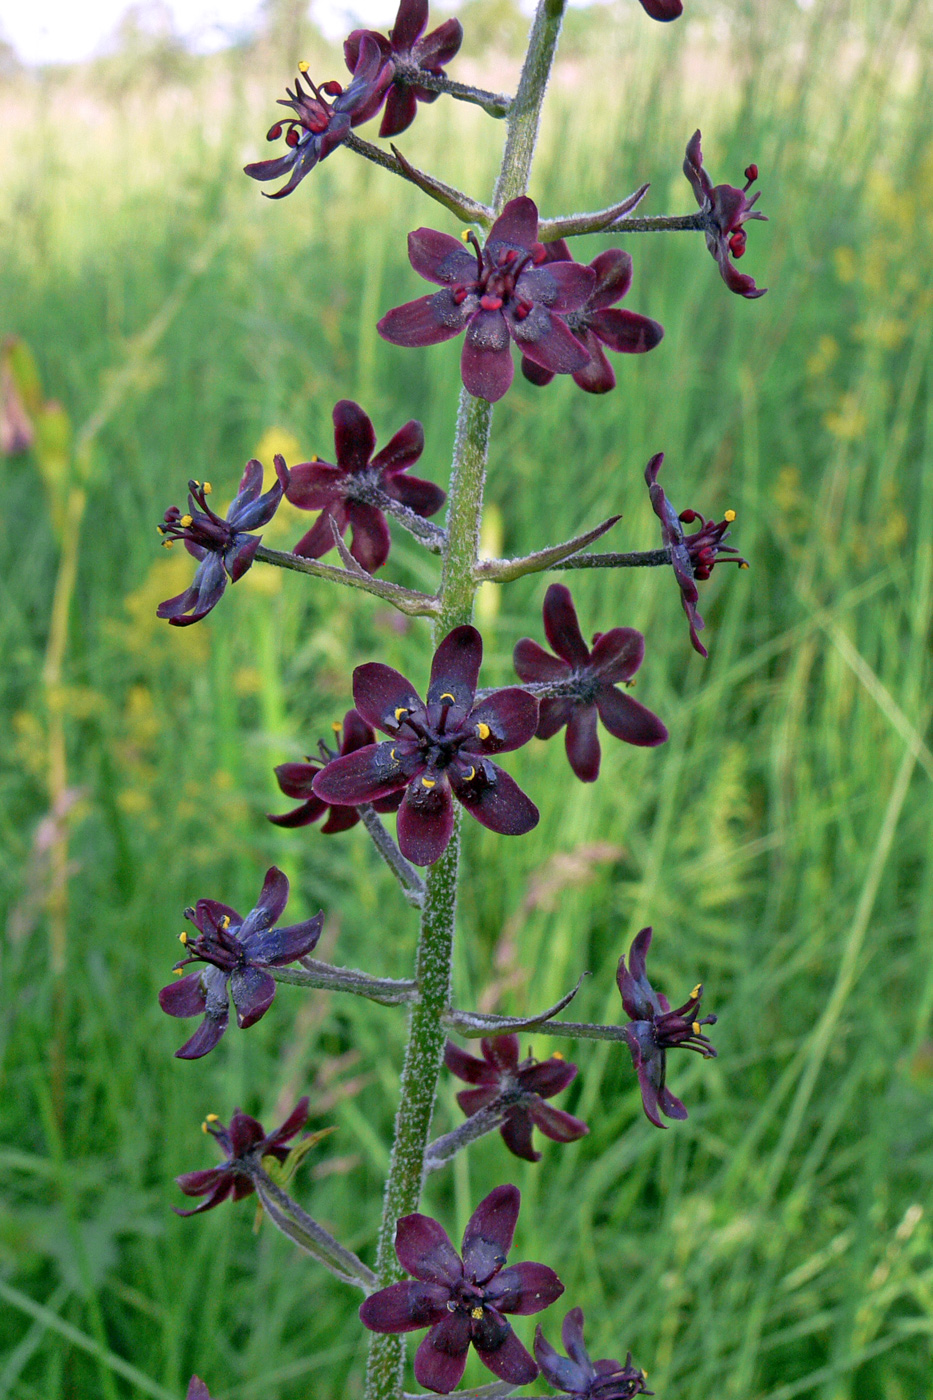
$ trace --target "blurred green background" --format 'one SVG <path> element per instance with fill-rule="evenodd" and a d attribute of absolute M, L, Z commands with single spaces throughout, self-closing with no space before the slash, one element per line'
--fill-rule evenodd
<path fill-rule="evenodd" d="M 590 1121 L 591 1135 L 528 1166 L 508 1157 L 495 1134 L 430 1181 L 425 1202 L 456 1239 L 478 1198 L 505 1179 L 524 1193 L 515 1254 L 557 1267 L 568 1292 L 543 1322 L 554 1341 L 566 1306 L 583 1305 L 594 1356 L 634 1354 L 658 1395 L 743 1400 L 916 1400 L 932 1396 L 933 906 L 929 627 L 933 578 L 933 281 L 933 16 L 929 4 L 859 0 L 690 0 L 678 25 L 653 25 L 633 0 L 569 13 L 530 191 L 545 215 L 603 205 L 650 179 L 649 213 L 692 210 L 679 162 L 697 125 L 713 180 L 734 182 L 756 160 L 769 224 L 752 225 L 744 267 L 770 292 L 756 303 L 729 295 L 699 237 L 628 235 L 636 276 L 626 305 L 662 320 L 667 337 L 649 357 L 615 361 L 620 387 L 597 400 L 563 380 L 540 392 L 520 380 L 496 410 L 488 495 L 496 550 L 521 553 L 623 511 L 608 548 L 654 548 L 659 540 L 641 475 L 649 454 L 667 453 L 662 480 L 679 508 L 738 512 L 734 537 L 753 569 L 718 570 L 701 594 L 710 661 L 692 654 L 674 581 L 665 570 L 570 576 L 585 632 L 632 624 L 648 638 L 636 692 L 671 728 L 665 748 L 641 753 L 605 740 L 601 780 L 589 789 L 571 779 L 560 742 L 529 745 L 509 766 L 543 811 L 533 834 L 507 842 L 467 822 L 455 994 L 460 1005 L 521 1014 L 546 1005 L 589 969 L 573 1018 L 620 1020 L 614 965 L 641 924 L 653 923 L 652 977 L 676 1001 L 703 980 L 720 1059 L 671 1056 L 670 1079 L 691 1117 L 663 1134 L 646 1123 L 625 1049 L 530 1037 L 538 1056 L 563 1049 L 582 1069 L 560 1104 Z M 200 1119 L 242 1105 L 273 1126 L 307 1090 L 315 1126 L 337 1125 L 297 1178 L 298 1199 L 371 1260 L 405 1033 L 402 1012 L 283 986 L 264 1021 L 193 1065 L 171 1057 L 191 1027 L 159 1012 L 185 905 L 206 894 L 248 910 L 272 861 L 292 878 L 294 917 L 328 910 L 320 956 L 390 976 L 409 974 L 417 926 L 359 828 L 340 838 L 273 829 L 263 813 L 285 809 L 271 767 L 309 751 L 349 704 L 352 666 L 376 657 L 422 679 L 431 656 L 426 624 L 401 622 L 374 600 L 256 566 L 201 626 L 170 630 L 153 611 L 192 576 L 186 555 L 157 549 L 156 523 L 194 475 L 229 500 L 247 457 L 330 458 L 335 399 L 361 401 L 383 443 L 411 415 L 425 422 L 424 474 L 447 480 L 460 344 L 414 353 L 380 343 L 373 326 L 384 310 L 425 290 L 405 259 L 405 233 L 420 222 L 457 231 L 446 213 L 376 168 L 339 151 L 281 205 L 267 202 L 239 168 L 257 156 L 298 57 L 320 77 L 341 76 L 342 58 L 282 3 L 254 45 L 201 59 L 129 25 L 119 53 L 76 69 L 24 73 L 7 62 L 0 85 L 0 330 L 29 344 L 38 376 L 25 391 L 41 448 L 2 459 L 2 1014 L 0 1018 L 0 1394 L 17 1399 L 179 1397 L 195 1368 L 220 1400 L 359 1396 L 366 1343 L 352 1296 L 265 1226 L 254 1236 L 251 1203 L 180 1221 L 175 1174 L 214 1163 Z M 487 199 L 504 131 L 476 110 L 439 100 L 398 143 L 421 166 Z M 451 75 L 500 90 L 514 85 L 527 22 L 500 0 L 473 0 L 460 11 L 468 37 Z M 507 682 L 517 637 L 540 634 L 541 577 L 480 598 L 485 684 Z M 386 576 L 431 587 L 436 563 L 398 534 Z M 310 521 L 288 508 L 266 536 L 286 548 Z M 443 1081 L 437 1131 L 459 1122 L 454 1083 Z M 4 360 L 25 383 L 29 360 L 21 343 Z"/>

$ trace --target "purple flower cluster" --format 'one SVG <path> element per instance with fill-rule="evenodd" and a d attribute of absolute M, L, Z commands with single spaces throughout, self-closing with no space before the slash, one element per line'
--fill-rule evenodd
<path fill-rule="evenodd" d="M 532 1142 L 533 1127 L 537 1126 L 544 1135 L 556 1142 L 574 1142 L 589 1132 L 587 1125 L 575 1117 L 543 1102 L 566 1089 L 577 1075 L 577 1067 L 556 1054 L 541 1063 L 530 1056 L 519 1062 L 519 1036 L 508 1034 L 481 1039 L 482 1059 L 468 1054 L 450 1041 L 446 1044 L 444 1058 L 447 1068 L 458 1077 L 474 1087 L 457 1093 L 457 1102 L 468 1118 L 495 1104 L 508 1104 L 500 1133 L 509 1151 L 519 1157 L 532 1162 L 540 1160 L 542 1154 L 534 1150 Z"/>
<path fill-rule="evenodd" d="M 592 1362 L 583 1342 L 584 1313 L 579 1307 L 566 1314 L 562 1327 L 562 1340 L 568 1355 L 564 1357 L 545 1339 L 540 1324 L 535 1330 L 534 1353 L 544 1378 L 556 1389 L 570 1395 L 573 1400 L 631 1400 L 639 1394 L 652 1395 L 645 1387 L 646 1373 L 633 1366 L 630 1352 L 624 1365 L 610 1358 Z"/>
<path fill-rule="evenodd" d="M 742 190 L 726 184 L 714 186 L 703 165 L 701 146 L 701 132 L 697 130 L 688 144 L 683 169 L 700 207 L 707 219 L 706 238 L 708 249 L 718 264 L 722 278 L 732 291 L 748 299 L 755 299 L 765 294 L 766 288 L 757 288 L 753 277 L 738 271 L 731 259 L 744 256 L 747 238 L 743 225 L 750 220 L 766 220 L 766 216 L 752 209 L 761 192 L 748 199 L 748 191 L 758 177 L 758 167 L 752 163 L 745 169 L 746 183 Z"/>
<path fill-rule="evenodd" d="M 280 827 L 294 828 L 311 824 L 327 814 L 320 830 L 325 834 L 334 834 L 351 829 L 360 819 L 357 807 L 329 804 L 313 792 L 313 778 L 332 760 L 375 743 L 375 733 L 354 708 L 346 713 L 342 726 L 335 723 L 335 732 L 342 735 L 339 751 L 332 750 L 321 739 L 318 745 L 321 762 L 287 763 L 277 766 L 275 772 L 279 786 L 285 795 L 302 801 L 300 806 L 282 815 L 269 815 L 268 819 Z M 373 802 L 376 810 L 383 813 L 397 811 L 403 794 L 399 792 Z"/>
<path fill-rule="evenodd" d="M 266 1013 L 275 995 L 276 983 L 267 968 L 284 966 L 312 952 L 321 934 L 324 912 L 305 922 L 277 929 L 275 925 L 287 903 L 290 882 L 275 865 L 268 870 L 257 904 L 244 919 L 235 909 L 213 900 L 201 899 L 184 913 L 200 930 L 193 940 L 184 933 L 180 936 L 189 956 L 174 965 L 176 972 L 193 962 L 202 961 L 208 966 L 164 987 L 159 994 L 160 1006 L 173 1017 L 205 1016 L 194 1035 L 176 1052 L 176 1058 L 197 1059 L 213 1050 L 228 1026 L 230 998 L 234 1004 L 238 1024 L 242 1030 L 256 1023 Z"/>
<path fill-rule="evenodd" d="M 363 39 L 368 38 L 378 43 L 382 59 L 382 66 L 372 95 L 362 109 L 354 115 L 353 125 L 361 124 L 376 115 L 384 101 L 385 108 L 378 134 L 383 137 L 394 136 L 406 130 L 414 120 L 418 102 L 432 103 L 440 94 L 409 80 L 411 69 L 420 69 L 435 76 L 442 76 L 443 67 L 455 57 L 462 43 L 463 31 L 459 21 L 451 17 L 427 35 L 429 0 L 401 0 L 393 26 L 388 36 L 369 30 L 354 30 L 343 43 L 347 67 L 354 73 L 358 65 Z"/>
<path fill-rule="evenodd" d="M 394 1246 L 401 1266 L 413 1278 L 375 1292 L 360 1306 L 360 1318 L 369 1329 L 383 1333 L 403 1333 L 430 1327 L 415 1356 L 415 1375 L 420 1384 L 437 1393 L 449 1394 L 461 1380 L 471 1343 L 485 1366 L 501 1379 L 513 1385 L 529 1384 L 538 1374 L 538 1366 L 512 1330 L 507 1314 L 530 1315 L 544 1310 L 563 1293 L 563 1286 L 554 1271 L 540 1263 L 506 1264 L 519 1213 L 520 1193 L 514 1185 L 502 1185 L 493 1190 L 479 1205 L 467 1223 L 460 1257 L 439 1222 L 422 1214 L 409 1214 L 398 1221 Z"/>
<path fill-rule="evenodd" d="M 283 1124 L 268 1135 L 258 1120 L 236 1109 L 228 1128 L 213 1115 L 209 1115 L 203 1126 L 205 1132 L 214 1137 L 227 1159 L 221 1166 L 182 1174 L 176 1180 L 183 1193 L 190 1197 L 207 1196 L 206 1200 L 191 1210 L 174 1209 L 178 1215 L 189 1216 L 211 1210 L 227 1199 L 241 1200 L 255 1190 L 248 1166 L 253 1163 L 259 1165 L 264 1157 L 270 1156 L 280 1163 L 284 1163 L 291 1149 L 286 1145 L 305 1127 L 309 1114 L 309 1100 L 306 1095 L 297 1104 Z"/>

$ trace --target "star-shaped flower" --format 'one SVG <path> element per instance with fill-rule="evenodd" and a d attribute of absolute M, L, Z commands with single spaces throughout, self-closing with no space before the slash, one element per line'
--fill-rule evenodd
<path fill-rule="evenodd" d="M 716 1057 L 716 1051 L 702 1031 L 703 1026 L 716 1024 L 716 1015 L 699 1018 L 702 986 L 698 984 L 682 1006 L 672 1012 L 666 998 L 655 992 L 646 976 L 646 956 L 651 942 L 652 930 L 648 927 L 640 931 L 631 945 L 628 968 L 623 956 L 618 964 L 617 981 L 625 1011 L 633 1023 L 625 1029 L 641 1091 L 645 1115 L 658 1127 L 665 1127 L 659 1116 L 659 1110 L 669 1118 L 683 1120 L 688 1116 L 686 1108 L 666 1087 L 666 1049 L 680 1047 L 693 1050 L 707 1058 Z"/>
<path fill-rule="evenodd" d="M 266 968 L 284 966 L 312 952 L 323 928 L 323 912 L 298 925 L 274 928 L 287 903 L 290 882 L 275 865 L 268 870 L 257 906 L 244 918 L 229 906 L 205 898 L 184 912 L 200 931 L 192 941 L 185 932 L 180 938 L 190 955 L 174 965 L 176 971 L 197 960 L 206 963 L 207 967 L 161 989 L 158 999 L 163 1010 L 173 1017 L 205 1016 L 195 1034 L 175 1053 L 178 1058 L 196 1059 L 211 1051 L 227 1029 L 230 996 L 234 1003 L 238 1025 L 242 1030 L 256 1023 L 267 1011 L 275 995 L 276 982 Z"/>
<path fill-rule="evenodd" d="M 357 66 L 362 38 L 367 35 L 378 43 L 384 63 L 376 92 L 362 112 L 354 117 L 354 125 L 361 124 L 375 115 L 385 99 L 385 109 L 379 131 L 381 137 L 395 136 L 406 130 L 415 118 L 418 102 L 434 102 L 439 94 L 412 81 L 411 70 L 419 68 L 440 77 L 443 68 L 459 51 L 463 36 L 462 26 L 456 18 L 448 19 L 430 33 L 425 34 L 428 22 L 428 0 L 400 0 L 394 24 L 388 36 L 369 30 L 354 30 L 343 44 L 347 67 L 353 72 Z"/>
<path fill-rule="evenodd" d="M 529 1161 L 538 1161 L 542 1156 L 532 1146 L 532 1130 L 536 1125 L 544 1135 L 557 1142 L 575 1141 L 589 1132 L 587 1125 L 566 1112 L 544 1103 L 567 1087 L 577 1075 L 577 1066 L 556 1055 L 540 1063 L 530 1056 L 519 1063 L 519 1036 L 510 1034 L 481 1039 L 482 1059 L 470 1055 L 450 1041 L 446 1044 L 444 1057 L 447 1068 L 459 1078 L 477 1087 L 458 1092 L 457 1102 L 468 1118 L 500 1100 L 509 1104 L 500 1133 L 509 1150 L 515 1155 Z"/>
<path fill-rule="evenodd" d="M 471 231 L 472 256 L 454 237 L 425 227 L 410 233 L 407 246 L 412 267 L 423 277 L 442 286 L 442 290 L 390 310 L 378 324 L 379 334 L 394 344 L 411 347 L 437 344 L 467 331 L 460 366 L 464 385 L 472 395 L 494 403 L 506 393 L 515 372 L 509 347 L 510 337 L 529 360 L 551 373 L 572 373 L 588 364 L 589 355 L 569 329 L 564 317 L 584 306 L 596 282 L 595 272 L 572 261 L 546 262 L 546 247 L 537 241 L 538 213 L 533 200 L 524 196 L 510 201 L 490 229 L 484 249 Z"/>
<path fill-rule="evenodd" d="M 209 1115 L 202 1129 L 214 1137 L 228 1159 L 219 1167 L 182 1174 L 175 1180 L 183 1192 L 190 1197 L 208 1196 L 207 1200 L 191 1210 L 174 1209 L 178 1215 L 189 1216 L 215 1208 L 228 1198 L 239 1200 L 253 1193 L 254 1187 L 247 1165 L 261 1165 L 263 1158 L 270 1156 L 280 1163 L 285 1163 L 291 1150 L 287 1145 L 304 1127 L 309 1115 L 309 1097 L 302 1097 L 283 1124 L 268 1136 L 258 1120 L 236 1109 L 228 1129 L 213 1115 Z"/>
<path fill-rule="evenodd" d="M 639 1394 L 652 1395 L 646 1388 L 644 1372 L 633 1366 L 630 1351 L 624 1365 L 613 1359 L 591 1360 L 583 1342 L 584 1315 L 582 1309 L 576 1307 L 566 1315 L 562 1327 L 562 1340 L 568 1355 L 563 1357 L 545 1340 L 540 1324 L 536 1327 L 534 1353 L 542 1374 L 551 1386 L 570 1395 L 573 1400 L 630 1400 Z"/>
<path fill-rule="evenodd" d="M 346 90 L 335 80 L 324 83 L 319 89 L 307 76 L 307 64 L 298 65 L 310 90 L 306 93 L 298 76 L 294 93 L 287 88 L 287 99 L 279 99 L 278 104 L 292 109 L 296 115 L 284 122 L 276 122 L 267 133 L 267 141 L 277 140 L 284 134 L 288 151 L 280 157 L 249 164 L 243 170 L 249 177 L 262 182 L 273 180 L 290 172 L 290 177 L 284 186 L 267 198 L 278 199 L 290 194 L 310 171 L 345 141 L 358 114 L 367 106 L 378 89 L 382 71 L 382 52 L 374 36 L 363 34 L 352 80 Z M 325 96 L 334 97 L 333 102 L 328 102 Z"/>
<path fill-rule="evenodd" d="M 270 522 L 282 498 L 289 474 L 283 458 L 277 455 L 274 460 L 278 479 L 268 492 L 261 494 L 264 467 L 254 459 L 247 464 L 236 496 L 225 517 L 218 516 L 208 505 L 206 498 L 212 489 L 209 482 L 189 481 L 188 512 L 184 514 L 174 505 L 165 512 L 163 524 L 157 527 L 168 547 L 176 539 L 182 539 L 186 548 L 200 562 L 191 586 L 181 594 L 162 602 L 157 608 L 157 616 L 176 626 L 185 626 L 199 621 L 211 611 L 225 591 L 228 577 L 235 584 L 250 567 L 262 538 L 249 532 Z"/>
<path fill-rule="evenodd" d="M 360 1318 L 369 1329 L 383 1333 L 401 1333 L 431 1327 L 416 1354 L 414 1368 L 418 1383 L 437 1393 L 449 1394 L 462 1378 L 471 1342 L 484 1365 L 501 1379 L 513 1385 L 529 1384 L 539 1372 L 535 1361 L 515 1335 L 504 1314 L 530 1315 L 545 1309 L 561 1295 L 564 1287 L 552 1269 L 536 1262 L 505 1266 L 520 1208 L 520 1193 L 514 1185 L 502 1185 L 493 1190 L 477 1207 L 464 1232 L 461 1259 L 439 1222 L 422 1214 L 412 1214 L 399 1219 L 394 1246 L 400 1263 L 413 1280 L 396 1283 L 369 1296 L 360 1308 Z"/>
<path fill-rule="evenodd" d="M 390 534 L 384 513 L 377 504 L 380 495 L 389 496 L 423 518 L 435 514 L 443 505 L 447 494 L 435 484 L 407 474 L 407 468 L 419 459 L 425 445 L 422 424 L 413 420 L 404 425 L 374 457 L 376 438 L 371 420 L 355 402 L 342 399 L 333 409 L 336 466 L 316 459 L 293 467 L 285 494 L 290 502 L 301 509 L 322 511 L 314 526 L 295 546 L 293 553 L 317 559 L 334 547 L 333 521 L 342 535 L 349 528 L 353 529 L 350 553 L 371 574 L 385 563 L 390 551 Z"/>
<path fill-rule="evenodd" d="M 361 820 L 355 807 L 328 804 L 314 794 L 312 786 L 314 777 L 334 758 L 348 754 L 375 742 L 375 733 L 354 708 L 346 713 L 342 726 L 335 722 L 334 731 L 342 736 L 339 751 L 334 751 L 321 740 L 318 745 L 321 762 L 287 763 L 277 766 L 275 772 L 279 787 L 287 796 L 302 800 L 300 807 L 282 815 L 268 815 L 270 821 L 282 827 L 295 828 L 313 823 L 326 814 L 321 830 L 325 835 L 349 830 Z M 373 802 L 376 810 L 382 813 L 396 811 L 402 799 L 402 792 Z"/>
<path fill-rule="evenodd" d="M 632 628 L 617 628 L 594 635 L 592 649 L 587 647 L 581 634 L 570 590 L 563 584 L 552 584 L 545 595 L 543 614 L 545 632 L 556 658 L 528 637 L 518 641 L 512 658 L 519 678 L 527 683 L 546 683 L 561 693 L 541 700 L 536 737 L 549 740 L 566 724 L 566 752 L 573 771 L 582 782 L 594 782 L 599 774 L 601 753 L 597 730 L 597 717 L 614 737 L 637 746 L 655 746 L 665 741 L 669 734 L 660 720 L 649 710 L 616 687 L 630 682 L 644 658 L 644 637 Z"/>
<path fill-rule="evenodd" d="M 758 190 L 749 200 L 747 192 L 758 177 L 758 167 L 752 163 L 745 169 L 746 185 L 741 189 L 727 185 L 714 186 L 703 166 L 700 140 L 701 134 L 698 129 L 688 143 L 683 169 L 701 209 L 707 217 L 706 238 L 708 249 L 718 264 L 722 278 L 732 291 L 748 299 L 755 299 L 765 294 L 766 288 L 757 288 L 753 277 L 738 271 L 730 259 L 743 257 L 747 238 L 743 225 L 750 220 L 767 221 L 766 216 L 752 208 L 761 194 Z"/>
<path fill-rule="evenodd" d="M 644 353 L 654 348 L 663 337 L 663 326 L 647 317 L 624 309 L 611 309 L 629 290 L 632 278 L 632 258 L 622 249 L 609 249 L 597 256 L 589 265 L 597 278 L 586 302 L 579 310 L 568 313 L 564 318 L 568 327 L 584 346 L 590 357 L 586 365 L 572 373 L 573 382 L 589 393 L 606 393 L 616 386 L 615 372 L 604 354 L 603 345 L 615 352 L 631 354 Z M 547 385 L 555 375 L 523 355 L 521 366 L 525 378 L 537 385 Z M 546 244 L 546 264 L 556 261 L 572 261 L 572 255 L 564 239 Z"/>
<path fill-rule="evenodd" d="M 467 624 L 453 629 L 436 650 L 425 704 L 406 677 L 382 663 L 368 663 L 354 670 L 353 691 L 356 707 L 365 722 L 391 736 L 389 741 L 373 744 L 331 761 L 311 783 L 314 794 L 330 804 L 359 805 L 404 791 L 398 815 L 398 842 L 403 855 L 417 866 L 433 864 L 446 848 L 454 828 L 453 796 L 484 826 L 502 834 L 519 835 L 531 830 L 538 822 L 539 811 L 509 775 L 492 762 L 491 755 L 519 748 L 534 736 L 539 710 L 535 698 L 516 686 L 496 691 L 476 704 L 474 700 L 482 654 L 482 639 L 476 629 Z"/>
<path fill-rule="evenodd" d="M 706 626 L 696 607 L 699 597 L 696 581 L 708 579 L 717 561 L 734 563 L 746 570 L 749 563 L 733 548 L 723 544 L 735 515 L 734 511 L 726 511 L 723 521 L 717 523 L 690 509 L 677 514 L 657 480 L 664 453 L 653 456 L 646 467 L 645 474 L 652 506 L 661 523 L 663 542 L 670 549 L 672 566 L 681 592 L 681 601 L 688 620 L 692 645 L 704 659 L 709 654 L 697 635 Z M 688 535 L 681 526 L 698 522 L 700 529 Z"/>

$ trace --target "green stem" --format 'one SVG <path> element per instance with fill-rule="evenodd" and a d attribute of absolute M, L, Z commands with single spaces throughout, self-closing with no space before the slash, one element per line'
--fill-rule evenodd
<path fill-rule="evenodd" d="M 425 1158 L 446 1034 L 442 1019 L 450 1002 L 460 840 L 458 807 L 453 836 L 444 854 L 427 872 L 415 972 L 421 1000 L 412 1007 L 392 1153 L 378 1241 L 377 1272 L 382 1287 L 402 1277 L 394 1249 L 397 1219 L 418 1209 L 425 1175 Z M 484 485 L 492 416 L 492 405 L 461 390 L 449 492 L 446 541 L 434 634 L 437 643 L 455 626 L 470 622 L 478 583 L 474 573 L 478 559 Z M 539 0 L 518 92 L 508 117 L 508 133 L 494 201 L 497 210 L 527 189 L 542 102 L 555 50 L 566 0 Z M 370 1345 L 366 1387 L 366 1400 L 401 1400 L 404 1351 L 403 1336 L 374 1334 Z"/>

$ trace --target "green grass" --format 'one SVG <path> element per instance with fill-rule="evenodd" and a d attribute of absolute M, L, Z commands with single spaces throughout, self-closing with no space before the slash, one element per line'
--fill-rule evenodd
<path fill-rule="evenodd" d="M 591 1135 L 529 1167 L 506 1157 L 496 1136 L 430 1180 L 426 1203 L 457 1236 L 477 1198 L 505 1179 L 524 1193 L 515 1254 L 557 1267 L 597 1355 L 633 1353 L 659 1396 L 712 1395 L 727 1400 L 917 1400 L 930 1394 L 933 1327 L 933 899 L 929 632 L 933 563 L 930 9 L 918 3 L 690 3 L 690 20 L 653 27 L 632 0 L 592 17 L 571 14 L 531 188 L 544 214 L 600 205 L 651 179 L 650 213 L 690 209 L 681 150 L 698 124 L 713 179 L 731 180 L 757 160 L 769 225 L 753 225 L 746 264 L 770 293 L 753 304 L 729 295 L 698 238 L 629 236 L 636 278 L 627 303 L 666 325 L 658 350 L 618 368 L 617 392 L 595 401 L 564 381 L 538 392 L 520 380 L 496 411 L 488 499 L 502 512 L 504 553 L 520 553 L 623 510 L 607 547 L 652 548 L 658 541 L 641 474 L 649 454 L 666 451 L 662 480 L 680 507 L 739 512 L 735 535 L 752 571 L 718 570 L 702 594 L 710 661 L 692 655 L 673 580 L 661 570 L 571 577 L 584 631 L 633 624 L 648 638 L 636 695 L 665 718 L 672 740 L 655 753 L 606 744 L 598 785 L 572 782 L 559 743 L 530 745 L 509 765 L 543 811 L 534 833 L 506 843 L 468 823 L 456 976 L 457 1002 L 520 1013 L 548 1004 L 588 969 L 574 1018 L 619 1020 L 614 964 L 642 923 L 655 925 L 654 979 L 673 998 L 703 979 L 720 1059 L 671 1058 L 671 1079 L 691 1118 L 663 1135 L 644 1120 L 626 1052 L 532 1037 L 535 1052 L 571 1051 L 582 1071 L 562 1103 L 591 1122 Z M 5 459 L 2 474 L 0 868 L 8 915 L 0 972 L 0 1395 L 22 1400 L 181 1395 L 194 1368 L 222 1400 L 358 1396 L 365 1345 L 352 1297 L 240 1206 L 194 1221 L 175 1218 L 175 1174 L 213 1161 L 197 1128 L 205 1112 L 245 1107 L 273 1123 L 307 1089 L 319 1124 L 338 1125 L 298 1180 L 297 1195 L 339 1237 L 371 1259 L 405 1030 L 400 1011 L 283 987 L 269 1016 L 195 1065 L 171 1058 L 186 1029 L 158 1011 L 185 904 L 206 894 L 248 909 L 271 861 L 289 872 L 296 911 L 328 910 L 323 956 L 389 976 L 409 974 L 416 925 L 359 829 L 340 839 L 271 828 L 262 814 L 285 808 L 270 768 L 309 749 L 348 705 L 352 665 L 377 656 L 418 679 L 431 656 L 425 624 L 397 625 L 375 601 L 256 567 L 203 625 L 182 633 L 155 622 L 154 606 L 191 576 L 183 559 L 156 550 L 155 524 L 192 475 L 229 497 L 247 457 L 294 438 L 293 459 L 331 452 L 330 410 L 339 396 L 360 399 L 383 442 L 411 415 L 426 425 L 425 473 L 443 482 L 450 453 L 459 345 L 404 352 L 373 337 L 379 314 L 424 289 L 404 258 L 407 229 L 453 222 L 382 173 L 338 151 L 284 204 L 266 203 L 238 167 L 255 155 L 291 62 L 266 49 L 160 70 L 153 60 L 8 83 L 0 92 L 0 330 L 24 336 L 76 427 L 112 405 L 93 441 L 63 684 L 51 695 L 42 675 L 60 549 L 34 458 Z M 56 1114 L 47 762 L 53 702 L 65 716 L 70 788 L 64 1115 Z M 436 103 L 399 144 L 417 163 L 486 197 L 502 134 L 476 111 Z M 514 641 L 539 632 L 544 579 L 510 585 L 483 619 L 486 683 L 507 682 Z M 387 575 L 423 587 L 435 567 L 398 536 Z M 472 70 L 498 89 L 515 78 L 502 53 Z M 459 1120 L 449 1081 L 437 1114 L 441 1132 Z M 306 524 L 293 512 L 269 541 L 286 546 Z M 168 306 L 161 338 L 139 339 Z M 543 1319 L 555 1341 L 563 1306 Z"/>

